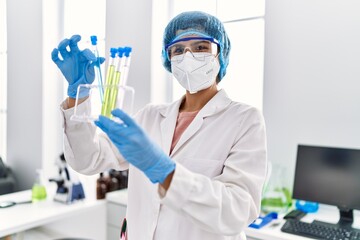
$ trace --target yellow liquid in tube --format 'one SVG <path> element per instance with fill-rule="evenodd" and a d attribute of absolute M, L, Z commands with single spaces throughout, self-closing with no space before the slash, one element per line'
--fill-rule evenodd
<path fill-rule="evenodd" d="M 102 106 L 101 115 L 109 117 L 111 116 L 111 110 L 112 110 L 110 105 L 111 103 L 110 99 L 112 90 L 113 90 L 111 86 L 113 83 L 114 73 L 115 67 L 114 65 L 110 65 L 108 71 L 107 70 L 106 83 L 105 92 L 104 101 Z"/>

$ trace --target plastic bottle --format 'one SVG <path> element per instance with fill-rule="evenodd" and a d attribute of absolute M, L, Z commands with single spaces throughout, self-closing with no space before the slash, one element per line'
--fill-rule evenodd
<path fill-rule="evenodd" d="M 37 202 L 46 199 L 47 196 L 46 189 L 42 182 L 42 177 L 41 170 L 38 169 L 37 172 L 37 176 L 34 184 L 32 188 L 32 202 Z"/>
<path fill-rule="evenodd" d="M 296 209 L 300 210 L 306 213 L 312 213 L 317 212 L 319 207 L 319 203 L 315 202 L 306 201 L 300 200 L 296 200 L 296 201 L 295 205 Z"/>

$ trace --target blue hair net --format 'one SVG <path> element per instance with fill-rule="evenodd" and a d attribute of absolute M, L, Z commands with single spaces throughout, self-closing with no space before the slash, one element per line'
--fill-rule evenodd
<path fill-rule="evenodd" d="M 165 29 L 163 38 L 163 42 L 162 57 L 164 67 L 171 73 L 171 62 L 167 58 L 165 47 L 168 44 L 184 35 L 198 35 L 206 37 L 211 37 L 215 39 L 219 42 L 220 47 L 219 60 L 220 66 L 219 77 L 219 81 L 225 76 L 227 67 L 229 62 L 229 54 L 231 46 L 230 41 L 226 33 L 223 25 L 221 21 L 215 17 L 209 14 L 199 11 L 191 11 L 187 12 L 183 12 L 175 17 L 170 21 Z"/>

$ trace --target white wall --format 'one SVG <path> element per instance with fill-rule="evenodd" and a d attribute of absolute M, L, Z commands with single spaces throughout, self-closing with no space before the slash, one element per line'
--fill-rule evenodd
<path fill-rule="evenodd" d="M 169 74 L 162 65 L 161 52 L 162 46 L 163 32 L 170 18 L 170 13 L 172 6 L 172 1 L 166 0 L 156 0 L 152 1 L 146 0 L 136 0 L 132 1 L 116 0 L 108 0 L 106 10 L 106 44 L 105 49 L 109 49 L 113 47 L 128 45 L 133 48 L 133 52 L 129 74 L 128 85 L 135 89 L 135 95 L 134 114 L 149 102 L 158 103 L 170 102 L 172 99 L 172 86 L 173 80 Z M 107 59 L 109 54 L 107 51 L 106 55 Z"/>
<path fill-rule="evenodd" d="M 8 163 L 13 169 L 19 182 L 19 189 L 30 188 L 34 181 L 35 169 L 41 168 L 42 152 L 42 128 L 43 124 L 42 119 L 42 77 L 43 61 L 42 56 L 43 52 L 42 43 L 42 1 L 11 0 L 7 1 L 8 45 L 8 87 L 7 91 L 8 101 L 7 153 L 8 159 Z"/>
<path fill-rule="evenodd" d="M 287 169 L 289 182 L 291 189 L 295 164 L 297 144 L 301 143 L 306 144 L 360 148 L 360 17 L 359 13 L 360 1 L 356 0 L 286 0 L 271 0 L 266 3 L 265 65 L 264 94 L 264 112 L 268 134 L 268 156 L 270 161 L 284 165 Z"/>
<path fill-rule="evenodd" d="M 61 124 L 59 105 L 64 100 L 64 78 L 58 68 L 51 59 L 51 52 L 58 44 L 63 37 L 64 25 L 63 17 L 64 17 L 64 0 L 47 0 L 42 2 L 43 4 L 43 23 L 42 21 L 43 30 L 42 34 L 43 40 L 43 67 L 42 84 L 43 88 L 42 95 L 42 120 L 43 124 L 42 129 L 42 168 L 46 177 L 52 177 L 57 176 L 58 172 L 55 162 L 63 151 L 63 130 Z"/>
<path fill-rule="evenodd" d="M 111 47 L 130 46 L 132 47 L 132 56 L 128 79 L 128 85 L 135 89 L 135 93 L 134 112 L 136 112 L 151 100 L 151 46 L 152 39 L 151 35 L 152 23 L 152 1 L 136 0 L 129 1 L 123 0 L 108 0 L 106 8 L 106 44 L 105 49 L 110 49 Z M 108 59 L 109 54 L 107 51 L 106 58 Z"/>
<path fill-rule="evenodd" d="M 7 118 L 7 162 L 12 168 L 18 181 L 18 190 L 29 189 L 33 185 L 36 175 L 36 169 L 44 168 L 47 175 L 55 171 L 55 160 L 62 151 L 62 138 L 60 121 L 59 104 L 62 98 L 63 86 L 63 80 L 56 66 L 51 61 L 51 49 L 57 46 L 62 28 L 60 24 L 62 9 L 61 0 L 50 0 L 45 3 L 41 0 L 12 0 L 7 2 L 7 22 L 8 64 L 7 107 L 8 111 Z"/>

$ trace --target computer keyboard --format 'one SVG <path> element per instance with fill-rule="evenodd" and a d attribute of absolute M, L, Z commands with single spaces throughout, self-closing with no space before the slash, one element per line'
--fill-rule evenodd
<path fill-rule="evenodd" d="M 312 223 L 302 222 L 298 220 L 288 219 L 282 227 L 281 231 L 297 235 L 315 239 L 323 239 L 325 240 L 329 239 L 336 240 L 360 240 L 360 231 L 356 229 L 352 229 L 342 228 L 337 225 L 333 224 L 314 222 Z"/>

